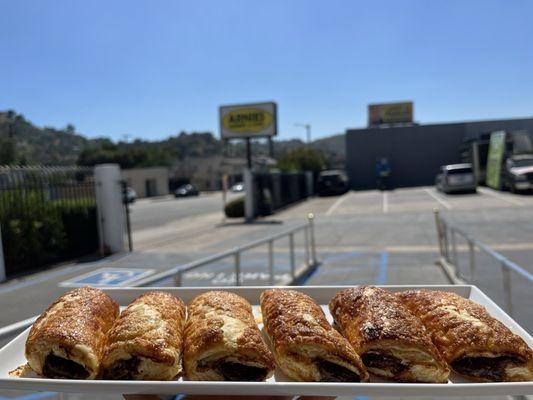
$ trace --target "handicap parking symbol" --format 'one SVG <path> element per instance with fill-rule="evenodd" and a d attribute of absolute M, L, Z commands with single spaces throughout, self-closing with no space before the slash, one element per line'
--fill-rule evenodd
<path fill-rule="evenodd" d="M 123 286 L 145 277 L 154 271 L 151 269 L 123 268 L 102 268 L 70 279 L 61 283 L 60 286 L 72 286 L 79 287 L 88 285 L 93 286 Z"/>

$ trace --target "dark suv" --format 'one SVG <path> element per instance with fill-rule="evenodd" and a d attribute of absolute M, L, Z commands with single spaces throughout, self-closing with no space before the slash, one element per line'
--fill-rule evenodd
<path fill-rule="evenodd" d="M 317 191 L 318 195 L 322 196 L 333 195 L 338 195 L 346 193 L 348 190 L 348 178 L 345 172 L 340 170 L 329 170 L 320 172 L 317 181 Z"/>

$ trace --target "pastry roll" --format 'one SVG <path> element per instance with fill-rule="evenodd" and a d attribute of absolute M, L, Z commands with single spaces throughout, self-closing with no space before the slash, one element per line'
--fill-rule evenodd
<path fill-rule="evenodd" d="M 263 340 L 252 313 L 252 307 L 245 299 L 231 292 L 219 291 L 211 291 L 200 295 L 193 299 L 188 306 L 188 317 L 185 330 L 184 365 L 187 378 L 191 380 L 263 381 L 272 375 L 275 367 L 272 355 Z"/>
<path fill-rule="evenodd" d="M 95 379 L 99 373 L 105 346 L 107 334 L 119 313 L 119 306 L 110 297 L 100 290 L 89 287 L 83 287 L 69 292 L 60 297 L 45 310 L 32 326 L 26 343 L 25 354 L 31 368 L 37 373 L 46 377 L 52 378 Z"/>
<path fill-rule="evenodd" d="M 454 293 L 428 290 L 417 290 L 398 293 L 399 297 L 414 314 L 420 318 L 444 358 L 455 372 L 477 381 L 533 381 L 533 352 L 521 337 L 512 333 L 508 328 L 488 313 L 484 307 L 470 300 L 464 298 Z"/>
<path fill-rule="evenodd" d="M 281 289 L 271 289 L 263 292 L 261 296 L 261 307 L 265 329 L 272 343 L 277 364 L 289 378 L 299 381 L 346 382 L 368 381 L 368 375 L 359 357 L 347 340 L 330 325 L 322 309 L 312 298 L 298 291 Z"/>
<path fill-rule="evenodd" d="M 341 291 L 330 301 L 329 308 L 333 317 L 341 331 L 361 357 L 368 371 L 379 376 L 403 382 L 427 382 L 440 383 L 447 382 L 449 370 L 446 364 L 431 341 L 430 337 L 421 322 L 391 293 L 379 288 L 371 286 L 363 286 L 356 288 L 352 288 Z"/>
<path fill-rule="evenodd" d="M 121 314 L 110 331 L 104 357 L 102 362 L 103 374 L 104 379 L 151 380 L 171 380 L 180 374 L 182 370 L 182 360 L 183 334 L 186 312 L 184 303 L 179 299 L 168 293 L 154 291 L 142 295 L 132 302 Z"/>

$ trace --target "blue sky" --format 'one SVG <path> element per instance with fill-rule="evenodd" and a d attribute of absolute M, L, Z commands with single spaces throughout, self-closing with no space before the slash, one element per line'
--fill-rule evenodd
<path fill-rule="evenodd" d="M 0 109 L 15 109 L 37 124 L 61 127 L 73 122 L 79 132 L 91 136 L 162 138 L 183 130 L 212 131 L 218 135 L 217 109 L 219 105 L 252 101 L 274 100 L 278 102 L 280 137 L 304 137 L 304 130 L 293 126 L 295 122 L 311 122 L 315 137 L 342 132 L 348 127 L 362 127 L 367 123 L 366 107 L 368 103 L 409 99 L 415 101 L 415 117 L 420 123 L 533 116 L 533 1 L 401 1 L 206 1 L 0 0 Z"/>

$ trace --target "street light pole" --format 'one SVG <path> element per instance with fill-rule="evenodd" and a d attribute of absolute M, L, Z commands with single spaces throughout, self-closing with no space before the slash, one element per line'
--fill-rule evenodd
<path fill-rule="evenodd" d="M 311 125 L 308 123 L 304 124 L 300 123 L 295 123 L 294 126 L 302 127 L 305 128 L 306 132 L 307 144 L 309 146 L 311 142 Z"/>

